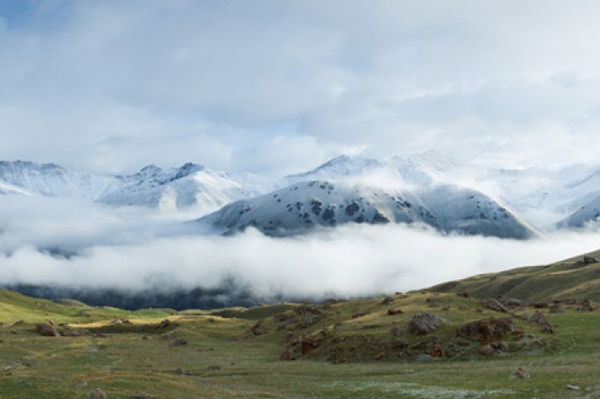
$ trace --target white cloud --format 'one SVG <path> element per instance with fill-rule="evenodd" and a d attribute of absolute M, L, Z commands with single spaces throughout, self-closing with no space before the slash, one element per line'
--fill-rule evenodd
<path fill-rule="evenodd" d="M 582 1 L 575 6 L 558 1 L 507 2 L 379 1 L 367 3 L 351 1 L 342 6 L 313 1 L 266 2 L 240 2 L 148 1 L 83 3 L 67 1 L 33 6 L 17 21 L 8 16 L 0 32 L 0 142 L 0 158 L 52 161 L 86 169 L 136 169 L 147 163 L 169 165 L 192 161 L 223 169 L 240 167 L 273 171 L 295 167 L 293 163 L 277 164 L 277 158 L 316 158 L 311 141 L 327 148 L 327 153 L 340 153 L 349 148 L 367 148 L 374 154 L 393 155 L 434 149 L 471 158 L 495 158 L 516 163 L 547 163 L 566 158 L 559 148 L 548 147 L 547 132 L 580 156 L 589 158 L 597 140 L 599 99 L 597 38 L 600 8 L 596 2 Z M 275 148 L 281 152 L 267 161 L 255 155 L 242 163 L 232 155 Z M 276 146 L 281 137 L 300 146 Z M 541 140 L 546 151 L 531 154 Z"/>
<path fill-rule="evenodd" d="M 232 237 L 204 236 L 182 225 L 139 209 L 113 209 L 86 205 L 71 201 L 59 201 L 43 204 L 36 200 L 7 202 L 5 196 L 1 213 L 0 280 L 4 283 L 18 283 L 63 285 L 72 287 L 119 288 L 133 290 L 152 288 L 165 290 L 184 287 L 216 288 L 228 277 L 244 284 L 253 294 L 267 296 L 279 294 L 319 298 L 332 295 L 341 296 L 375 295 L 417 289 L 454 279 L 521 266 L 549 263 L 597 249 L 597 232 L 575 233 L 553 233 L 544 238 L 528 241 L 503 240 L 492 238 L 441 235 L 427 228 L 399 225 L 377 226 L 350 225 L 324 230 L 315 234 L 290 238 L 269 238 L 253 230 Z M 64 248 L 76 251 L 78 255 L 68 258 L 52 256 L 39 248 Z"/>

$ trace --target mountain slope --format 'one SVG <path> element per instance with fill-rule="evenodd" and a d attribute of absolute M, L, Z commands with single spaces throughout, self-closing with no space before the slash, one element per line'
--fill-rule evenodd
<path fill-rule="evenodd" d="M 600 256 L 600 250 L 577 257 L 542 266 L 534 266 L 518 268 L 502 272 L 475 276 L 461 280 L 444 283 L 428 289 L 443 292 L 467 293 L 478 298 L 484 298 L 491 297 L 495 298 L 502 297 L 516 298 L 528 301 L 548 301 L 554 299 L 575 299 L 579 300 L 588 299 L 600 302 L 600 282 L 598 270 L 599 263 L 594 263 L 593 259 Z"/>
<path fill-rule="evenodd" d="M 252 197 L 272 189 L 275 185 L 272 180 L 249 174 L 236 174 L 212 171 L 200 165 L 188 163 L 180 167 L 165 170 L 153 165 L 148 166 L 133 175 L 115 176 L 77 173 L 55 164 L 43 164 L 21 161 L 14 162 L 0 162 L 0 194 L 26 194 L 56 197 L 75 198 L 118 206 L 139 206 L 167 210 L 180 210 L 193 207 L 207 212 L 212 211 L 225 204 L 238 199 Z"/>
<path fill-rule="evenodd" d="M 2 161 L 0 164 L 0 180 L 33 194 L 55 197 L 77 198 L 94 201 L 98 196 L 110 183 L 112 179 L 108 176 L 85 174 L 74 172 L 55 164 L 41 164 L 24 161 L 6 162 Z"/>
<path fill-rule="evenodd" d="M 199 220 L 202 224 L 210 224 L 226 234 L 242 231 L 251 226 L 269 235 L 288 235 L 310 230 L 316 226 L 335 226 L 347 223 L 423 223 L 445 232 L 455 232 L 477 235 L 490 235 L 509 238 L 526 238 L 535 233 L 532 229 L 494 201 L 476 191 L 455 186 L 437 186 L 417 191 L 385 190 L 362 185 L 353 185 L 323 181 L 312 181 L 298 183 L 259 197 L 235 202 Z"/>

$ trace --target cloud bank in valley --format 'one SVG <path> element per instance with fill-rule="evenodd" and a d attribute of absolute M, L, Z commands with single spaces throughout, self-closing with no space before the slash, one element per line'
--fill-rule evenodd
<path fill-rule="evenodd" d="M 255 295 L 266 298 L 276 295 L 321 298 L 332 296 L 348 297 L 381 294 L 418 289 L 449 280 L 522 266 L 549 263 L 597 249 L 597 233 L 554 232 L 543 238 L 527 241 L 504 240 L 493 238 L 442 235 L 424 227 L 396 225 L 376 226 L 350 225 L 324 230 L 316 234 L 289 238 L 268 238 L 253 230 L 232 237 L 192 234 L 178 223 L 169 220 L 149 218 L 140 211 L 120 210 L 80 204 L 78 209 L 72 201 L 59 202 L 34 214 L 29 208 L 40 204 L 25 201 L 10 220 L 4 206 L 0 253 L 0 281 L 6 284 L 20 283 L 74 287 L 117 288 L 132 291 L 147 289 L 216 288 L 225 280 L 232 279 L 247 288 Z M 54 256 L 38 249 L 50 246 L 75 248 L 79 253 L 72 257 Z"/>

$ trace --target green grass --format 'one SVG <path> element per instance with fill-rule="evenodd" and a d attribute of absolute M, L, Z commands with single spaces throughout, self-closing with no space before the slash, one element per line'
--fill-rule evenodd
<path fill-rule="evenodd" d="M 411 345 L 430 340 L 432 335 L 445 347 L 454 341 L 456 328 L 467 322 L 483 318 L 508 316 L 483 308 L 479 300 L 451 294 L 414 293 L 394 296 L 385 305 L 382 298 L 341 302 L 327 305 L 309 305 L 287 304 L 212 312 L 196 311 L 176 312 L 162 308 L 131 312 L 110 308 L 94 308 L 79 304 L 65 305 L 26 297 L 1 290 L 0 322 L 26 321 L 0 329 L 0 398 L 37 398 L 41 397 L 84 398 L 96 387 L 103 389 L 110 398 L 132 398 L 142 392 L 161 398 L 502 398 L 600 398 L 600 381 L 595 370 L 600 362 L 600 312 L 581 313 L 569 308 L 563 313 L 547 315 L 556 332 L 553 336 L 541 333 L 538 327 L 519 318 L 524 314 L 533 314 L 532 308 L 518 310 L 512 318 L 526 333 L 523 339 L 507 338 L 515 347 L 523 340 L 556 341 L 560 343 L 524 351 L 513 351 L 488 357 L 478 353 L 480 343 L 471 343 L 461 348 L 462 352 L 437 359 L 424 356 L 423 350 L 407 357 L 398 358 L 396 349 L 375 360 L 383 351 L 381 344 L 402 339 Z M 435 332 L 427 336 L 412 336 L 406 332 L 407 321 L 420 310 L 435 313 L 447 321 Z M 296 361 L 281 361 L 278 356 L 290 345 L 285 341 L 288 334 L 298 338 L 320 335 L 325 337 L 317 348 L 303 356 L 298 350 Z M 33 324 L 49 318 L 83 332 L 81 337 L 42 337 L 35 333 Z M 520 380 L 513 375 L 520 365 L 528 370 L 532 378 Z M 386 313 L 389 308 L 402 309 L 404 313 L 391 316 Z M 157 328 L 166 317 L 172 322 L 167 328 Z M 580 392 L 565 389 L 568 384 L 580 385 Z M 390 330 L 395 327 L 402 329 L 400 335 L 393 337 Z M 131 323 L 113 324 L 115 318 L 128 319 Z M 180 338 L 186 339 L 188 345 L 173 345 Z M 340 353 L 347 358 L 331 357 Z"/>

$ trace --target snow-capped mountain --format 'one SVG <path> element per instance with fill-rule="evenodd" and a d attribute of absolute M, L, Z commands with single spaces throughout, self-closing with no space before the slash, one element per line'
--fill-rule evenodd
<path fill-rule="evenodd" d="M 419 189 L 414 191 L 388 190 L 361 185 L 354 185 L 344 182 L 311 181 L 296 183 L 263 196 L 234 202 L 214 213 L 199 219 L 199 223 L 212 225 L 225 234 L 232 234 L 251 226 L 269 235 L 289 235 L 309 230 L 316 226 L 335 226 L 348 223 L 367 223 L 371 224 L 394 223 L 423 223 L 445 232 L 456 232 L 473 235 L 496 236 L 506 238 L 526 238 L 536 234 L 533 229 L 499 204 L 479 192 L 457 186 L 443 185 Z"/>
<path fill-rule="evenodd" d="M 173 211 L 193 207 L 209 210 L 213 210 L 237 199 L 252 197 L 267 191 L 272 187 L 266 179 L 261 179 L 252 175 L 244 176 L 212 171 L 201 165 L 187 163 L 181 167 L 164 170 L 153 165 L 147 166 L 134 175 L 124 176 L 117 176 L 112 184 L 104 190 L 96 201 L 114 205 L 134 205 Z"/>
<path fill-rule="evenodd" d="M 272 190 L 276 186 L 271 180 L 250 174 L 236 174 L 212 171 L 200 165 L 188 163 L 178 168 L 172 168 L 165 170 L 153 165 L 145 167 L 137 173 L 131 175 L 119 176 L 88 174 L 74 172 L 55 164 L 40 164 L 31 162 L 17 161 L 15 162 L 0 162 L 0 194 L 25 194 L 56 197 L 76 198 L 90 201 L 118 206 L 137 206 L 167 210 L 180 210 L 194 207 L 205 212 L 212 211 L 232 201 L 257 195 Z"/>
<path fill-rule="evenodd" d="M 106 176 L 77 173 L 66 169 L 56 164 L 41 164 L 24 161 L 16 161 L 14 162 L 0 162 L 0 180 L 7 183 L 17 189 L 26 192 L 43 196 L 77 198 L 94 201 L 102 191 L 110 184 L 111 178 Z"/>
<path fill-rule="evenodd" d="M 292 231 L 299 226 L 286 205 L 299 203 L 309 216 L 300 215 L 304 226 L 375 222 L 385 219 L 390 222 L 424 223 L 443 231 L 459 231 L 463 233 L 521 237 L 528 235 L 532 226 L 543 229 L 580 227 L 597 218 L 596 209 L 600 209 L 600 166 L 572 165 L 564 167 L 517 169 L 498 169 L 473 166 L 452 161 L 433 151 L 418 155 L 388 158 L 371 158 L 344 155 L 333 159 L 310 171 L 275 179 L 251 174 L 214 171 L 198 164 L 188 163 L 180 167 L 164 169 L 151 165 L 132 175 L 107 175 L 78 173 L 55 164 L 40 164 L 24 161 L 0 162 L 0 195 L 25 195 L 75 198 L 113 206 L 138 206 L 170 212 L 192 210 L 196 216 L 218 211 L 210 219 L 224 229 L 234 231 L 255 223 L 264 232 L 283 230 Z M 323 209 L 331 209 L 325 215 L 312 213 L 313 200 L 321 201 Z M 360 214 L 346 214 L 345 208 L 360 207 Z M 411 208 L 399 209 L 396 200 L 410 204 Z M 335 187 L 324 194 L 318 188 L 322 185 Z M 280 202 L 266 201 L 276 195 Z M 297 187 L 292 194 L 289 187 Z"/>

